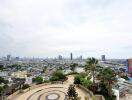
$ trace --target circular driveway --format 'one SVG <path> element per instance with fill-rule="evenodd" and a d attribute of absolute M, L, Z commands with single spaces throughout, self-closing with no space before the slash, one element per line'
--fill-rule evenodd
<path fill-rule="evenodd" d="M 52 84 L 46 85 L 36 88 L 24 93 L 19 95 L 19 96 L 16 97 L 11 99 L 12 100 L 64 100 L 66 97 L 67 91 L 70 84 L 73 84 L 74 76 L 71 75 L 69 76 L 68 77 L 67 83 L 66 81 L 64 84 Z M 86 96 L 90 97 L 87 92 L 84 91 L 78 88 L 76 88 L 76 90 L 78 94 L 79 97 L 81 97 L 81 100 L 85 100 L 84 97 Z"/>

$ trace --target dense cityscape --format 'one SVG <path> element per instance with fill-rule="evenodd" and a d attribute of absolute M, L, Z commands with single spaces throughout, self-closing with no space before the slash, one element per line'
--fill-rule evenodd
<path fill-rule="evenodd" d="M 32 88 L 33 87 L 37 85 L 46 84 L 51 83 L 51 86 L 55 84 L 59 87 L 59 84 L 66 84 L 65 82 L 70 79 L 66 79 L 68 78 L 72 76 L 72 80 L 69 81 L 74 83 L 71 84 L 76 84 L 76 88 L 80 88 L 80 91 L 84 91 L 87 92 L 89 89 L 93 94 L 93 96 L 86 95 L 85 97 L 78 95 L 78 99 L 77 100 L 81 99 L 82 100 L 85 98 L 85 100 L 115 100 L 126 100 L 123 98 L 132 98 L 132 80 L 131 76 L 132 72 L 131 68 L 132 64 L 132 60 L 130 59 L 106 59 L 105 55 L 101 55 L 100 59 L 91 58 L 85 59 L 84 60 L 82 56 L 75 58 L 72 53 L 70 55 L 69 53 L 69 58 L 63 58 L 63 56 L 59 55 L 58 57 L 54 58 L 28 58 L 14 57 L 10 55 L 7 55 L 7 57 L 1 57 L 0 60 L 0 90 L 1 100 L 36 100 L 41 100 L 41 98 L 37 99 L 37 96 L 33 99 L 30 93 L 30 99 L 29 97 L 26 99 L 26 97 L 22 99 L 23 95 L 28 93 L 28 91 L 33 91 Z M 107 81 L 110 82 L 110 87 L 105 86 L 106 84 L 108 85 Z M 80 86 L 82 86 L 88 90 L 82 89 Z M 65 99 L 68 98 L 68 95 L 65 95 Z M 61 99 L 56 99 L 58 100 L 62 100 L 62 96 Z M 39 88 L 38 86 L 34 89 Z M 94 86 L 96 88 L 91 88 Z M 103 98 L 104 99 L 99 99 L 99 98 Z M 55 96 L 53 95 L 53 97 L 57 97 Z M 49 100 L 51 99 L 47 99 L 45 100 Z M 65 79 L 66 78 L 63 77 L 68 77 Z M 106 76 L 101 76 L 104 75 Z M 83 78 L 86 77 L 88 78 Z"/>

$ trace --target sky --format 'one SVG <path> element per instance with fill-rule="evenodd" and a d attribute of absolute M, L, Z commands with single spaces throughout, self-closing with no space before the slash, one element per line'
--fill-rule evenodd
<path fill-rule="evenodd" d="M 0 56 L 5 56 L 10 53 L 12 56 L 31 57 L 56 57 L 59 55 L 66 57 L 68 57 L 72 51 L 74 58 L 81 55 L 84 57 L 95 57 L 99 58 L 103 54 L 105 54 L 107 58 L 131 58 L 132 56 L 132 5 L 132 0 L 0 0 Z"/>

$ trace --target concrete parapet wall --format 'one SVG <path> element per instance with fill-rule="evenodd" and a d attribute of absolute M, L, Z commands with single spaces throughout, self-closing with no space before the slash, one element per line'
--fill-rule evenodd
<path fill-rule="evenodd" d="M 7 97 L 7 100 L 9 100 L 13 97 L 20 93 L 20 90 L 17 91 Z"/>
<path fill-rule="evenodd" d="M 105 98 L 101 95 L 95 95 L 96 99 L 99 100 L 105 100 Z"/>
<path fill-rule="evenodd" d="M 78 87 L 89 93 L 91 97 L 95 96 L 96 100 L 104 100 L 106 99 L 102 96 L 104 95 L 94 95 L 92 91 L 91 91 L 85 87 L 81 85 L 78 85 Z"/>
<path fill-rule="evenodd" d="M 94 96 L 92 91 L 91 91 L 85 87 L 81 85 L 78 85 L 78 87 L 85 91 L 89 93 L 91 97 Z"/>

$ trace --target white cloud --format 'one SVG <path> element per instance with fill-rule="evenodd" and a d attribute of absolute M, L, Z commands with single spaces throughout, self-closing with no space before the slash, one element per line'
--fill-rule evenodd
<path fill-rule="evenodd" d="M 132 27 L 132 5 L 131 7 L 132 1 L 130 0 L 89 0 L 4 0 L 0 0 L 0 41 L 1 55 L 5 55 L 9 53 L 16 56 L 18 55 L 23 56 L 55 56 L 59 54 L 67 55 L 71 52 L 76 53 L 74 54 L 79 55 L 83 54 L 86 58 L 86 56 L 94 56 L 98 57 L 103 53 L 107 55 L 111 58 L 130 57 L 132 56 L 131 53 L 132 46 L 131 44 L 132 36 L 131 31 L 132 33 L 131 25 Z M 127 47 L 127 49 L 123 48 Z"/>

